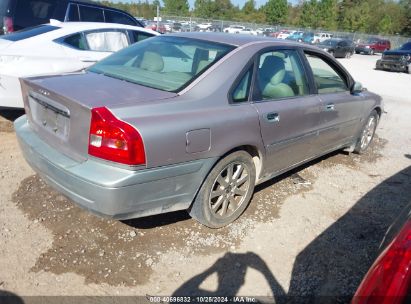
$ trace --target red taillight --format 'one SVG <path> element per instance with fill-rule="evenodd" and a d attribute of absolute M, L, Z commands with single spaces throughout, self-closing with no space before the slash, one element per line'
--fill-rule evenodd
<path fill-rule="evenodd" d="M 4 17 L 3 20 L 3 28 L 4 34 L 5 34 L 9 33 L 14 32 L 14 28 L 13 19 L 10 17 Z"/>
<path fill-rule="evenodd" d="M 105 107 L 92 109 L 88 153 L 93 156 L 115 162 L 131 165 L 141 165 L 145 164 L 145 153 L 143 141 L 138 131 L 131 125 L 118 119 Z"/>
<path fill-rule="evenodd" d="M 386 303 L 403 303 L 409 291 L 411 280 L 411 221 L 408 221 L 393 241 L 383 252 L 377 259 L 368 272 L 357 291 L 351 303 L 356 304 L 375 303 L 379 304 Z"/>

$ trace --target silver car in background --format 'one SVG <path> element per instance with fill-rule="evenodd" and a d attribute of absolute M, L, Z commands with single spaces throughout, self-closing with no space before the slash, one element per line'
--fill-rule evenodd
<path fill-rule="evenodd" d="M 207 226 L 217 228 L 231 223 L 241 215 L 251 200 L 255 186 L 304 163 L 335 150 L 346 149 L 360 153 L 366 149 L 372 140 L 383 109 L 380 97 L 363 89 L 335 59 L 317 48 L 291 42 L 245 35 L 231 35 L 211 33 L 180 33 L 149 38 L 110 56 L 83 72 L 69 75 L 32 78 L 22 80 L 26 115 L 15 122 L 15 129 L 26 160 L 45 181 L 83 207 L 95 213 L 119 219 L 133 218 L 187 209 L 192 217 Z"/>

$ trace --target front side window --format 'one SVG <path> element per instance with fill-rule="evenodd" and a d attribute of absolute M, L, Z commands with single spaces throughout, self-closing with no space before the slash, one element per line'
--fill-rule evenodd
<path fill-rule="evenodd" d="M 312 70 L 316 86 L 319 94 L 335 93 L 348 91 L 347 81 L 344 78 L 342 72 L 338 72 L 336 68 L 331 65 L 326 61 L 320 57 L 316 56 L 317 55 L 306 54 L 307 59 Z"/>
<path fill-rule="evenodd" d="M 130 33 L 134 43 L 141 41 L 154 36 L 155 35 L 143 32 L 131 30 L 129 30 Z"/>
<path fill-rule="evenodd" d="M 90 51 L 113 52 L 120 50 L 128 46 L 128 41 L 126 33 L 122 31 L 114 30 L 107 30 L 103 31 L 89 32 L 85 33 L 85 37 Z"/>
<path fill-rule="evenodd" d="M 277 51 L 272 51 L 265 53 L 260 56 L 257 77 L 257 86 L 259 94 L 258 99 L 269 100 L 291 97 L 302 96 L 308 94 L 308 83 L 300 60 L 297 51 L 293 50 L 281 50 Z"/>
<path fill-rule="evenodd" d="M 103 10 L 99 8 L 96 8 L 87 6 L 79 5 L 80 19 L 81 21 L 88 22 L 104 22 L 104 17 Z"/>
<path fill-rule="evenodd" d="M 110 56 L 89 68 L 89 72 L 100 73 L 107 76 L 131 82 L 141 85 L 166 91 L 179 91 L 229 52 L 234 49 L 234 46 L 185 38 L 161 36 L 145 40 L 135 44 Z"/>

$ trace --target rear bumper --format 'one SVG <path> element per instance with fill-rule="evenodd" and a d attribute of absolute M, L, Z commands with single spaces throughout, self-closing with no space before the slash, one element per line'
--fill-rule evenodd
<path fill-rule="evenodd" d="M 410 72 L 411 64 L 399 61 L 393 61 L 383 60 L 381 59 L 376 62 L 376 69 L 393 71 L 400 72 Z"/>
<path fill-rule="evenodd" d="M 207 159 L 151 169 L 135 170 L 129 170 L 112 166 L 106 162 L 90 159 L 81 163 L 74 161 L 48 145 L 32 131 L 24 115 L 15 121 L 15 128 L 18 140 L 25 159 L 38 174 L 50 185 L 82 207 L 98 215 L 118 219 L 134 218 L 186 209 L 190 206 L 198 190 L 209 171 L 217 159 Z"/>
<path fill-rule="evenodd" d="M 24 107 L 22 94 L 20 82 L 18 77 L 9 76 L 0 74 L 0 107 L 9 108 L 22 108 Z"/>

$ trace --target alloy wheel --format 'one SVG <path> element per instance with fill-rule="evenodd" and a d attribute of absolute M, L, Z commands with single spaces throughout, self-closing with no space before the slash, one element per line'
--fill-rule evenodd
<path fill-rule="evenodd" d="M 209 208 L 214 215 L 219 218 L 226 218 L 230 216 L 245 203 L 250 186 L 250 175 L 247 166 L 241 162 L 232 162 L 220 172 L 213 185 L 209 197 Z"/>
<path fill-rule="evenodd" d="M 372 140 L 373 137 L 375 132 L 376 126 L 376 120 L 375 116 L 371 116 L 368 120 L 366 125 L 363 131 L 361 138 L 361 149 L 366 149 Z"/>

